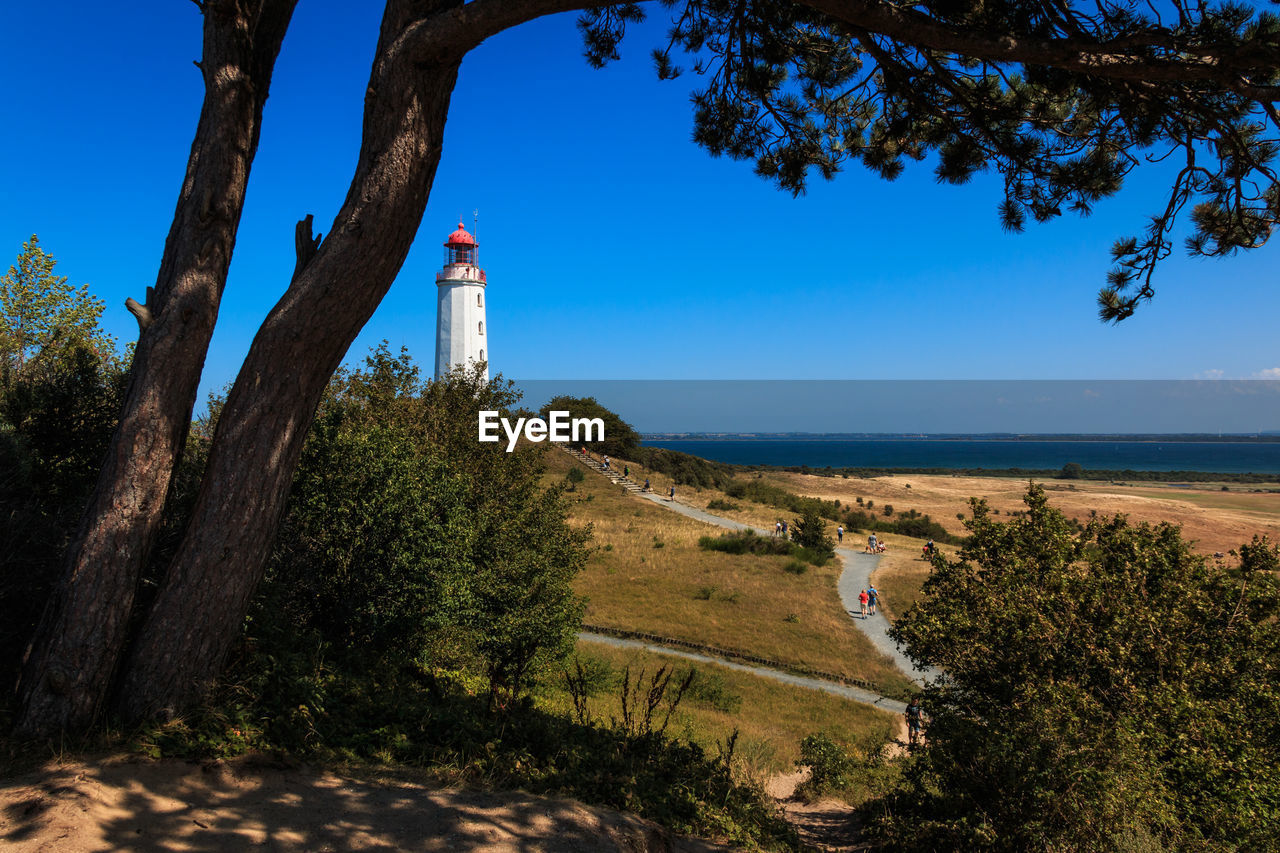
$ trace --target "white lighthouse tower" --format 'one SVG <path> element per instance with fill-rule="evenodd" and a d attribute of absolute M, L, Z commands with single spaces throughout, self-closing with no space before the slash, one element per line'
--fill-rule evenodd
<path fill-rule="evenodd" d="M 444 268 L 435 276 L 438 288 L 435 378 L 440 378 L 459 365 L 468 365 L 473 362 L 486 362 L 484 378 L 488 380 L 485 311 L 486 275 L 478 264 L 478 243 L 460 222 L 456 231 L 449 235 L 445 243 Z"/>

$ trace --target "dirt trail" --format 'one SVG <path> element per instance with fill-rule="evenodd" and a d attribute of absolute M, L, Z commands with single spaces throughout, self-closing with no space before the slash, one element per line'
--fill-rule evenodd
<path fill-rule="evenodd" d="M 490 793 L 441 789 L 397 775 L 378 779 L 354 778 L 243 759 L 203 763 L 122 758 L 50 766 L 0 783 L 0 848 L 17 853 L 86 853 L 93 851 L 225 851 L 251 847 L 274 851 L 541 851 L 548 853 L 594 853 L 598 851 L 705 853 L 730 849 L 694 839 L 678 838 L 654 824 L 632 815 L 518 792 Z"/>

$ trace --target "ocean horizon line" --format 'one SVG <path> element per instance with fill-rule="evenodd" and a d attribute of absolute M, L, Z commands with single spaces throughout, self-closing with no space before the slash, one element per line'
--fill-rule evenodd
<path fill-rule="evenodd" d="M 1192 442 L 1280 442 L 1280 431 L 1202 433 L 1198 432 L 1157 433 L 1153 432 L 1046 433 L 1024 432 L 881 432 L 836 432 L 690 431 L 686 432 L 673 431 L 669 432 L 639 432 L 642 441 L 780 440 L 845 441 L 849 440 L 946 441 L 982 440 L 987 441 L 1110 441 L 1159 442 L 1183 441 Z"/>

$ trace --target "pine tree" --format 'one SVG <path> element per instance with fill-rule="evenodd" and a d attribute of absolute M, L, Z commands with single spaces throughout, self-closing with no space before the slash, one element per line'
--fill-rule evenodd
<path fill-rule="evenodd" d="M 103 358 L 114 356 L 114 340 L 99 328 L 98 323 L 104 309 L 104 303 L 91 295 L 87 284 L 76 287 L 69 284 L 67 277 L 54 274 L 57 261 L 40 247 L 38 237 L 34 235 L 24 243 L 16 261 L 0 279 L 0 387 L 7 392 L 43 358 L 54 359 L 59 348 L 65 351 L 75 344 L 86 346 Z"/>

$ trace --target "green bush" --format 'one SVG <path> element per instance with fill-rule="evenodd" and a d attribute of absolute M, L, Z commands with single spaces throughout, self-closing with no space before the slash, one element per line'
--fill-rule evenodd
<path fill-rule="evenodd" d="M 742 509 L 740 505 L 718 498 L 709 502 L 707 506 L 708 510 L 716 510 L 733 511 Z"/>
<path fill-rule="evenodd" d="M 669 449 L 639 446 L 625 454 L 625 458 L 650 471 L 661 474 L 671 479 L 675 484 L 699 489 L 722 488 L 731 483 L 735 467 Z"/>
<path fill-rule="evenodd" d="M 938 542 L 950 544 L 959 544 L 964 541 L 964 537 L 954 535 L 927 514 L 920 514 L 914 510 L 899 514 L 896 518 L 883 518 L 864 511 L 855 511 L 847 513 L 842 519 L 847 530 L 854 530 L 896 533 L 902 535 L 920 539 L 932 539 Z M 964 515 L 959 513 L 958 518 L 963 519 Z"/>
<path fill-rule="evenodd" d="M 714 536 L 704 536 L 699 539 L 699 547 L 705 550 L 710 550 L 739 555 L 748 553 L 785 555 L 793 553 L 792 545 L 781 538 L 760 536 L 751 530 L 741 530 Z"/>
<path fill-rule="evenodd" d="M 552 399 L 542 406 L 539 414 L 546 420 L 550 411 L 568 411 L 571 418 L 600 419 L 603 423 L 603 440 L 580 440 L 581 444 L 597 454 L 629 458 L 640 445 L 640 435 L 618 415 L 601 404 L 593 397 L 580 398 L 562 395 Z"/>
<path fill-rule="evenodd" d="M 921 598 L 891 631 L 915 661 L 948 673 L 924 692 L 928 741 L 906 791 L 888 803 L 881 823 L 888 841 L 900 849 L 1115 850 L 1116 838 L 1147 839 L 1167 850 L 1276 850 L 1280 815 L 1280 733 L 1280 552 L 1258 538 L 1238 550 L 1239 569 L 1225 570 L 1194 554 L 1173 525 L 1130 525 L 1124 517 L 1091 519 L 1082 530 L 1049 505 L 1043 487 L 1033 486 L 1026 495 L 1026 515 L 998 523 L 982 501 L 974 501 L 969 539 L 957 559 L 936 561 Z"/>
<path fill-rule="evenodd" d="M 127 361 L 116 354 L 115 341 L 98 327 L 104 304 L 89 293 L 87 286 L 74 287 L 54 272 L 56 262 L 33 235 L 0 280 L 0 567 L 0 684 L 12 687 L 30 638 L 62 567 L 63 552 L 75 532 L 82 511 L 95 483 L 117 421 L 127 381 Z"/>
<path fill-rule="evenodd" d="M 371 354 L 364 369 L 334 377 L 304 447 L 288 509 L 269 568 L 255 624 L 282 621 L 295 630 L 311 630 L 353 667 L 364 668 L 381 661 L 475 668 L 484 673 L 493 699 L 506 702 L 521 690 L 535 671 L 556 661 L 572 648 L 582 609 L 571 582 L 586 560 L 585 533 L 570 528 L 559 488 L 544 489 L 540 451 L 532 448 L 508 454 L 497 445 L 475 443 L 474 422 L 480 408 L 505 409 L 517 398 L 500 380 L 485 382 L 478 372 L 424 384 L 407 353 L 393 358 L 384 345 Z"/>
<path fill-rule="evenodd" d="M 838 742 L 825 732 L 819 732 L 805 737 L 801 742 L 800 757 L 797 761 L 797 767 L 809 767 L 810 775 L 805 784 L 808 791 L 817 795 L 828 793 L 848 787 L 852 782 L 855 771 L 855 761 Z"/>
<path fill-rule="evenodd" d="M 736 479 L 724 487 L 726 494 L 734 498 L 743 499 L 799 514 L 814 512 L 821 517 L 837 521 L 841 516 L 841 508 L 839 502 L 799 496 L 784 489 L 766 482 L 758 478 L 750 479 Z"/>
<path fill-rule="evenodd" d="M 808 551 L 827 555 L 828 557 L 834 554 L 834 541 L 826 533 L 826 524 L 816 508 L 811 506 L 806 508 L 802 517 L 793 520 L 792 537 L 795 544 Z"/>
<path fill-rule="evenodd" d="M 710 550 L 733 554 L 751 554 L 793 556 L 816 566 L 825 565 L 834 555 L 833 548 L 807 548 L 781 538 L 761 536 L 750 530 L 729 532 L 718 536 L 704 536 L 699 539 L 699 547 L 705 550 Z"/>

